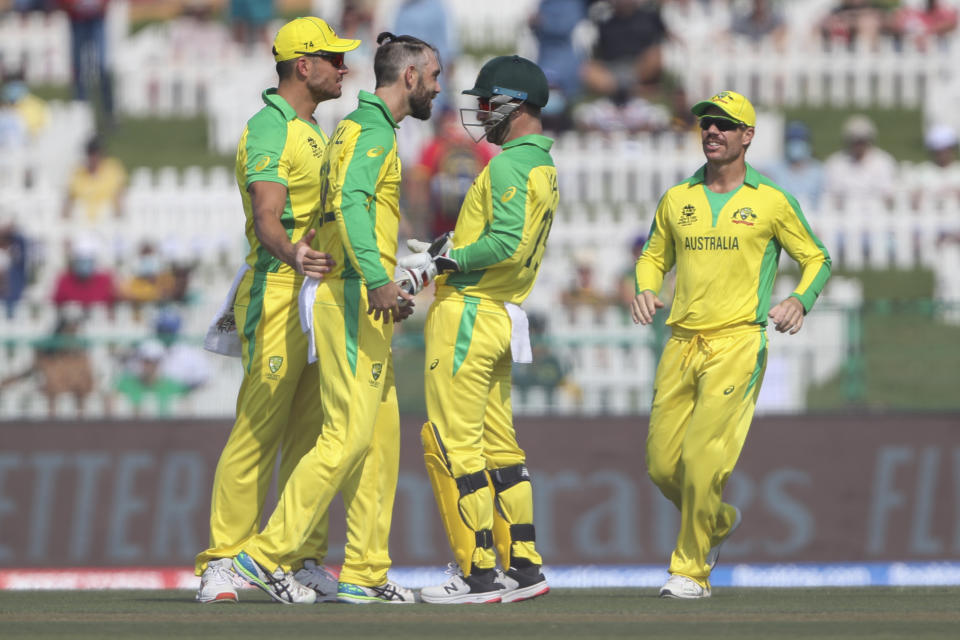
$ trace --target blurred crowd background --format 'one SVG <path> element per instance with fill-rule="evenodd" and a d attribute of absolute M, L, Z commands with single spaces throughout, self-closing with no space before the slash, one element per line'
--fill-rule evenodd
<path fill-rule="evenodd" d="M 514 408 L 519 414 L 644 414 L 649 407 L 655 362 L 667 332 L 662 323 L 653 329 L 632 326 L 626 306 L 633 294 L 632 270 L 662 191 L 696 171 L 703 161 L 691 103 L 727 88 L 747 94 L 758 108 L 757 135 L 746 160 L 796 195 L 808 219 L 834 257 L 834 276 L 800 335 L 771 335 L 771 354 L 758 412 L 960 410 L 960 108 L 958 3 L 952 0 L 232 0 L 0 0 L 0 418 L 231 417 L 240 378 L 239 362 L 202 351 L 202 338 L 246 252 L 243 211 L 233 173 L 233 154 L 245 121 L 260 107 L 260 91 L 276 83 L 270 44 L 281 23 L 298 15 L 321 15 L 343 36 L 364 40 L 349 56 L 343 98 L 320 104 L 316 117 L 327 133 L 355 106 L 358 89 L 373 89 L 372 56 L 378 31 L 413 34 L 437 45 L 443 61 L 443 90 L 429 122 L 404 122 L 398 133 L 403 170 L 404 237 L 431 237 L 452 228 L 465 190 L 497 148 L 473 144 L 460 126 L 458 109 L 482 62 L 497 54 L 518 53 L 539 62 L 552 85 L 545 114 L 560 178 L 561 201 L 537 287 L 528 301 L 536 362 L 515 368 Z M 400 327 L 394 343 L 402 411 L 422 412 L 422 323 L 431 293 L 418 299 L 419 313 Z M 798 276 L 785 258 L 775 298 L 788 294 Z"/>

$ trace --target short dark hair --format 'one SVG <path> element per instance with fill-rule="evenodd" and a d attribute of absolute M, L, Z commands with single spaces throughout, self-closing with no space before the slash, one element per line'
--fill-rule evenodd
<path fill-rule="evenodd" d="M 418 38 L 407 35 L 397 36 L 389 32 L 381 32 L 377 38 L 378 47 L 374 59 L 374 70 L 376 81 L 376 88 L 393 84 L 399 78 L 402 71 L 410 64 L 417 66 L 422 62 L 424 52 L 428 49 L 432 50 L 440 63 L 440 56 L 436 47 Z"/>
<path fill-rule="evenodd" d="M 293 77 L 296 64 L 297 58 L 293 58 L 293 59 L 282 61 L 276 63 L 276 70 L 279 81 L 286 80 Z"/>

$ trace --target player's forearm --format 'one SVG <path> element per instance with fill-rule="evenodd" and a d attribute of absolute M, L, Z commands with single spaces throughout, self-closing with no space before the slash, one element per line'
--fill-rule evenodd
<path fill-rule="evenodd" d="M 292 267 L 296 268 L 296 248 L 290 240 L 286 230 L 280 221 L 280 213 L 275 211 L 255 210 L 254 215 L 254 230 L 257 238 L 261 245 L 273 256 Z"/>
<path fill-rule="evenodd" d="M 342 210 L 342 225 L 338 222 L 341 240 L 343 241 L 346 256 L 353 267 L 362 277 L 367 284 L 368 289 L 376 288 L 392 281 L 380 261 L 380 252 L 377 244 L 376 233 L 370 219 L 370 215 L 365 208 L 347 205 Z"/>

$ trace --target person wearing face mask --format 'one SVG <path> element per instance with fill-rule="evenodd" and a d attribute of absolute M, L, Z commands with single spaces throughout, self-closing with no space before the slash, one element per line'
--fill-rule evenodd
<path fill-rule="evenodd" d="M 120 284 L 119 296 L 123 299 L 135 303 L 149 303 L 170 301 L 173 295 L 175 283 L 173 275 L 168 265 L 164 264 L 156 248 L 151 243 L 144 243 L 141 247 L 134 268 L 134 274 Z"/>
<path fill-rule="evenodd" d="M 78 303 L 85 308 L 97 304 L 112 305 L 117 299 L 113 275 L 110 271 L 97 269 L 97 243 L 89 238 L 79 237 L 72 242 L 68 267 L 57 279 L 52 302 L 59 306 L 69 303 Z"/>
<path fill-rule="evenodd" d="M 790 121 L 785 128 L 784 154 L 782 159 L 766 168 L 763 172 L 787 191 L 795 196 L 804 210 L 816 212 L 819 208 L 821 197 L 823 193 L 824 177 L 823 163 L 813 156 L 810 131 L 805 123 L 798 121 Z"/>

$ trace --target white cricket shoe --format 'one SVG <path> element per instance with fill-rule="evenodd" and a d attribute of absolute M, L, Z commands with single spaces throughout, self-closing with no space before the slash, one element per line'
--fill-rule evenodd
<path fill-rule="evenodd" d="M 501 592 L 501 603 L 517 602 L 534 598 L 548 593 L 550 589 L 544 576 L 536 566 L 520 568 L 510 568 L 505 572 L 497 568 L 496 580 L 505 588 Z"/>
<path fill-rule="evenodd" d="M 339 579 L 323 566 L 318 564 L 312 558 L 303 561 L 303 567 L 294 574 L 294 578 L 301 584 L 312 589 L 316 592 L 318 602 L 337 602 Z"/>
<path fill-rule="evenodd" d="M 232 561 L 234 570 L 246 581 L 264 591 L 276 601 L 286 604 L 311 604 L 316 602 L 316 592 L 312 589 L 301 584 L 295 579 L 292 573 L 286 573 L 280 566 L 271 574 L 261 565 L 242 550 Z"/>
<path fill-rule="evenodd" d="M 734 520 L 728 533 L 721 541 L 711 548 L 707 556 L 706 561 L 711 572 L 717 563 L 722 545 L 728 540 L 739 527 L 742 521 L 742 513 L 740 509 L 734 506 L 736 512 Z"/>
<path fill-rule="evenodd" d="M 354 604 L 366 604 L 377 603 L 400 604 L 414 603 L 416 599 L 413 591 L 388 580 L 384 585 L 369 587 L 351 583 L 339 582 L 336 601 Z"/>
<path fill-rule="evenodd" d="M 473 604 L 496 603 L 501 602 L 501 595 L 504 589 L 504 585 L 497 581 L 497 574 L 492 570 L 473 572 L 471 576 L 465 578 L 456 563 L 450 563 L 446 573 L 453 575 L 449 581 L 441 585 L 422 588 L 420 594 L 421 601 L 434 604 Z"/>
<path fill-rule="evenodd" d="M 700 585 L 690 578 L 677 574 L 672 574 L 660 590 L 659 595 L 662 598 L 692 599 L 707 598 L 711 597 L 711 590 Z"/>
<path fill-rule="evenodd" d="M 232 562 L 230 558 L 222 558 L 209 561 L 201 576 L 200 586 L 196 594 L 196 600 L 201 603 L 238 602 L 237 588 L 243 585 L 243 581 L 232 569 Z"/>

